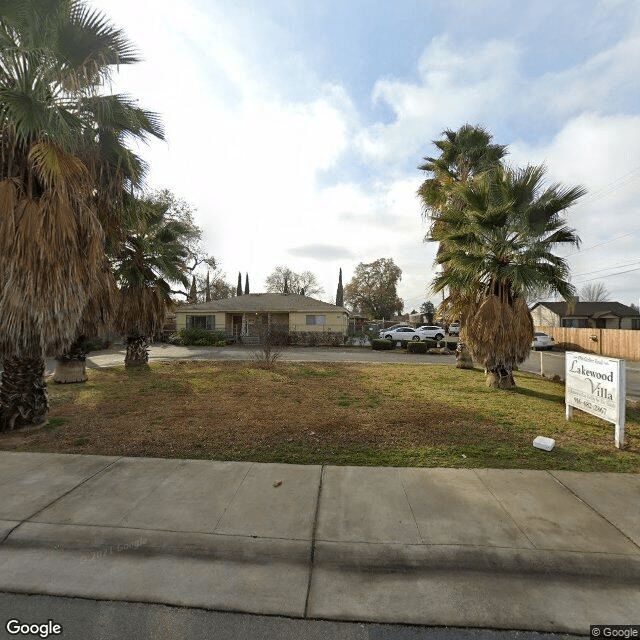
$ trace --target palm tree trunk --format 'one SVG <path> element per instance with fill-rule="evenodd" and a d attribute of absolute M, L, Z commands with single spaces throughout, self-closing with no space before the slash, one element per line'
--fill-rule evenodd
<path fill-rule="evenodd" d="M 463 369 L 473 369 L 473 360 L 471 355 L 465 344 L 462 347 L 456 350 L 456 367 Z"/>
<path fill-rule="evenodd" d="M 55 383 L 68 383 L 83 382 L 87 380 L 86 369 L 86 357 L 87 353 L 86 346 L 86 342 L 84 336 L 79 336 L 71 346 L 68 351 L 56 357 L 56 366 L 53 379 Z"/>
<path fill-rule="evenodd" d="M 487 376 L 486 380 L 487 386 L 505 389 L 515 388 L 516 384 L 513 375 L 512 370 L 503 365 L 500 365 L 487 371 Z"/>
<path fill-rule="evenodd" d="M 7 358 L 2 361 L 3 369 L 0 379 L 0 432 L 7 432 L 23 427 L 37 425 L 44 422 L 49 406 L 44 378 L 45 363 L 43 358 L 14 358 Z"/>
<path fill-rule="evenodd" d="M 126 346 L 125 367 L 133 366 L 146 366 L 148 363 L 148 351 L 149 341 L 147 337 L 143 336 L 130 336 L 126 338 Z"/>

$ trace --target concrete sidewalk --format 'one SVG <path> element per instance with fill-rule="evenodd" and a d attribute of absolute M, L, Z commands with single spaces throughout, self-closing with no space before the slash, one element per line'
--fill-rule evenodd
<path fill-rule="evenodd" d="M 0 452 L 0 591 L 153 603 L 303 618 L 555 631 L 588 634 L 590 624 L 638 624 L 640 603 L 640 475 L 496 470 L 336 467 Z"/>

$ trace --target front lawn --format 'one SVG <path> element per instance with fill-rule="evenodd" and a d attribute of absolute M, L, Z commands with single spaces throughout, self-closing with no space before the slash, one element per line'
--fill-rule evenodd
<path fill-rule="evenodd" d="M 564 386 L 521 373 L 516 373 L 517 390 L 505 391 L 487 388 L 482 370 L 458 370 L 450 365 L 279 364 L 270 371 L 245 363 L 176 362 L 152 365 L 144 371 L 128 371 L 121 367 L 89 371 L 89 382 L 78 385 L 48 385 L 51 407 L 48 426 L 39 432 L 0 435 L 0 449 L 29 451 L 316 464 L 517 468 L 640 472 L 640 409 L 627 408 L 626 450 L 615 450 L 612 425 L 576 410 L 571 423 L 564 420 Z M 550 453 L 534 449 L 531 444 L 537 434 L 556 438 L 556 448 Z"/>

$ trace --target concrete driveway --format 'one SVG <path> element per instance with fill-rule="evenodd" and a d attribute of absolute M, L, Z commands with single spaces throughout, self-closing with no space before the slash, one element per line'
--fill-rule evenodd
<path fill-rule="evenodd" d="M 368 363 L 455 364 L 455 356 L 439 355 L 409 354 L 399 349 L 392 351 L 374 351 L 367 347 L 333 348 L 311 347 L 285 347 L 280 349 L 280 360 L 290 362 L 319 362 Z M 149 362 L 181 360 L 243 361 L 251 361 L 259 348 L 234 346 L 220 347 L 189 347 L 157 343 L 150 346 Z M 86 361 L 89 368 L 123 365 L 126 351 L 124 345 L 115 344 L 110 349 L 89 354 Z M 55 359 L 47 359 L 46 374 L 52 373 L 55 368 Z"/>

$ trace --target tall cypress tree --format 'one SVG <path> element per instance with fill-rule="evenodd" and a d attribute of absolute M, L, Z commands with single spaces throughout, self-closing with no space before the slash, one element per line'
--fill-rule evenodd
<path fill-rule="evenodd" d="M 245 282 L 245 286 L 244 293 L 245 295 L 250 293 L 249 286 L 249 281 L 248 274 L 247 272 Z"/>
<path fill-rule="evenodd" d="M 206 281 L 205 294 L 205 301 L 207 302 L 211 301 L 210 280 L 210 275 L 208 270 L 207 273 Z"/>
<path fill-rule="evenodd" d="M 242 295 L 242 285 L 241 272 L 239 272 L 238 274 L 237 293 L 236 291 L 237 295 L 238 296 Z"/>
<path fill-rule="evenodd" d="M 285 275 L 284 280 L 283 294 L 288 294 L 289 292 L 287 277 Z"/>
<path fill-rule="evenodd" d="M 196 281 L 195 274 L 192 278 L 192 282 L 191 287 L 189 292 L 188 301 L 191 305 L 197 303 L 197 296 Z"/>
<path fill-rule="evenodd" d="M 343 307 L 344 305 L 343 285 L 342 280 L 342 271 L 340 267 L 339 274 L 339 281 L 337 289 L 336 300 L 336 306 Z"/>

